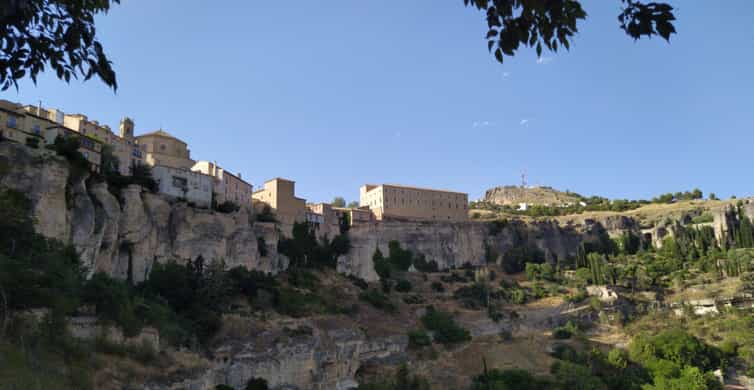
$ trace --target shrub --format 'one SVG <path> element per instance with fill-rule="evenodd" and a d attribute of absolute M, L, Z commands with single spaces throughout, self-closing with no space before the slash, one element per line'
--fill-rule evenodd
<path fill-rule="evenodd" d="M 416 269 L 421 272 L 430 273 L 435 273 L 439 271 L 439 268 L 437 262 L 433 260 L 427 261 L 425 256 L 422 254 L 417 256 L 413 260 L 413 264 Z"/>
<path fill-rule="evenodd" d="M 226 201 L 216 206 L 216 211 L 223 213 L 232 213 L 238 211 L 240 208 L 240 206 L 234 202 L 230 201 Z"/>
<path fill-rule="evenodd" d="M 389 260 L 385 259 L 381 251 L 377 248 L 373 255 L 373 266 L 375 271 L 381 279 L 386 279 L 390 277 L 391 273 L 391 266 Z"/>
<path fill-rule="evenodd" d="M 247 383 L 245 390 L 269 390 L 268 383 L 265 379 L 260 378 L 252 377 Z"/>
<path fill-rule="evenodd" d="M 509 274 L 515 274 L 524 271 L 525 265 L 527 263 L 544 263 L 544 254 L 539 249 L 526 246 L 517 246 L 505 252 L 502 258 L 502 267 L 504 271 Z"/>
<path fill-rule="evenodd" d="M 508 300 L 513 303 L 516 304 L 522 304 L 526 303 L 527 299 L 527 298 L 526 294 L 524 290 L 519 288 L 514 288 L 506 291 Z"/>
<path fill-rule="evenodd" d="M 29 147 L 35 149 L 39 148 L 40 138 L 36 137 L 27 137 L 25 141 L 25 144 Z"/>
<path fill-rule="evenodd" d="M 461 300 L 470 308 L 486 307 L 489 303 L 489 298 L 491 293 L 488 285 L 483 283 L 475 283 L 469 286 L 465 286 L 458 289 L 454 292 L 454 298 Z"/>
<path fill-rule="evenodd" d="M 395 288 L 396 291 L 401 292 L 406 292 L 411 291 L 412 287 L 412 285 L 410 281 L 404 279 L 400 279 L 402 280 L 397 281 Z"/>
<path fill-rule="evenodd" d="M 374 307 L 381 310 L 388 312 L 394 312 L 397 310 L 394 304 L 390 301 L 389 297 L 379 291 L 375 289 L 370 289 L 359 294 L 359 298 L 364 301 L 370 304 Z"/>
<path fill-rule="evenodd" d="M 564 327 L 558 327 L 553 330 L 552 334 L 553 338 L 558 339 L 569 339 L 572 335 L 571 331 L 568 329 Z"/>
<path fill-rule="evenodd" d="M 260 212 L 256 214 L 256 220 L 259 222 L 277 222 L 277 221 L 271 207 L 269 205 L 265 204 Z"/>
<path fill-rule="evenodd" d="M 368 288 L 368 284 L 365 280 L 353 275 L 348 275 L 348 279 L 356 286 L 362 290 L 366 290 Z"/>
<path fill-rule="evenodd" d="M 408 333 L 409 341 L 409 348 L 418 349 L 427 346 L 431 345 L 431 339 L 429 335 L 423 330 L 413 330 Z"/>
<path fill-rule="evenodd" d="M 268 252 L 266 241 L 264 237 L 263 236 L 259 236 L 258 238 L 257 236 L 257 245 L 258 253 L 260 257 L 264 257 L 267 256 Z"/>
<path fill-rule="evenodd" d="M 422 324 L 429 330 L 434 332 L 434 340 L 443 344 L 453 344 L 467 341 L 471 339 L 470 333 L 465 329 L 461 327 L 456 323 L 451 314 L 443 311 L 439 311 L 430 306 L 425 314 L 421 319 Z"/>
<path fill-rule="evenodd" d="M 553 338 L 558 339 L 568 339 L 578 332 L 578 328 L 573 322 L 569 321 L 566 324 L 566 325 L 555 328 L 552 333 Z"/>
<path fill-rule="evenodd" d="M 445 290 L 444 286 L 441 282 L 435 281 L 436 282 L 432 282 L 431 287 L 434 291 L 439 292 L 444 292 Z"/>

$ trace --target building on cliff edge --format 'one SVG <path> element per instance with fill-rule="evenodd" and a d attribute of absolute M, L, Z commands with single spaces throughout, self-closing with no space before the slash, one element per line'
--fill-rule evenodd
<path fill-rule="evenodd" d="M 468 220 L 468 194 L 457 192 L 390 184 L 372 185 L 368 184 L 360 187 L 360 205 L 368 207 L 378 220 L 389 219 L 400 219 L 438 221 L 449 221 L 453 222 L 464 221 Z"/>
<path fill-rule="evenodd" d="M 241 173 L 234 175 L 229 171 L 217 165 L 217 162 L 203 161 L 197 161 L 190 170 L 212 176 L 214 179 L 214 189 L 215 203 L 220 204 L 227 201 L 232 202 L 238 205 L 252 205 L 252 198 L 253 188 L 251 184 L 242 179 Z"/>
<path fill-rule="evenodd" d="M 293 225 L 293 223 L 306 221 L 306 213 L 307 211 L 305 199 L 296 197 L 295 194 L 295 182 L 293 181 L 281 178 L 275 178 L 264 182 L 264 188 L 251 193 L 253 200 L 269 205 L 274 212 L 279 222 L 289 225 Z"/>

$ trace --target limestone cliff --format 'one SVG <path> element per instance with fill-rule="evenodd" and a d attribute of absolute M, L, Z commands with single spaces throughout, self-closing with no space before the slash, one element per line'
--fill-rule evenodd
<path fill-rule="evenodd" d="M 227 214 L 189 207 L 186 203 L 171 201 L 162 196 L 144 191 L 140 186 L 130 186 L 122 189 L 117 196 L 110 192 L 106 184 L 87 177 L 72 178 L 66 161 L 49 150 L 31 148 L 10 142 L 0 142 L 0 186 L 24 192 L 31 200 L 37 228 L 41 234 L 71 244 L 77 249 L 90 272 L 102 271 L 118 277 L 142 281 L 156 262 L 184 261 L 202 256 L 206 261 L 221 260 L 229 267 L 239 266 L 275 273 L 286 269 L 288 260 L 276 252 L 281 229 L 277 224 L 256 222 L 252 210 L 246 208 Z M 338 260 L 338 271 L 372 281 L 377 279 L 372 264 L 372 257 L 377 247 L 386 255 L 388 243 L 394 239 L 403 246 L 436 262 L 441 269 L 457 267 L 467 263 L 477 265 L 485 263 L 493 252 L 497 257 L 516 246 L 524 245 L 539 248 L 551 262 L 573 257 L 581 240 L 597 240 L 603 232 L 615 237 L 625 231 L 648 234 L 656 244 L 667 234 L 672 234 L 672 227 L 654 227 L 650 232 L 642 231 L 634 218 L 619 215 L 559 225 L 556 221 L 512 221 L 504 224 L 477 222 L 451 223 L 387 221 L 353 226 L 349 233 L 352 247 L 349 253 Z M 713 213 L 716 233 L 723 237 L 733 222 L 729 212 L 722 209 Z M 750 215 L 754 214 L 754 205 L 747 204 L 744 209 Z M 257 247 L 260 242 L 265 242 L 266 252 Z"/>
<path fill-rule="evenodd" d="M 14 189 L 27 195 L 32 203 L 32 212 L 39 233 L 73 245 L 80 254 L 84 264 L 90 272 L 102 271 L 121 278 L 131 277 L 136 282 L 144 279 L 155 262 L 177 261 L 181 262 L 201 256 L 208 260 L 224 261 L 228 267 L 241 266 L 275 273 L 285 268 L 287 261 L 277 254 L 278 231 L 273 224 L 254 223 L 252 212 L 247 208 L 228 214 L 193 208 L 182 202 L 170 202 L 164 197 L 146 192 L 140 186 L 127 186 L 117 197 L 110 192 L 106 184 L 85 176 L 78 178 L 71 177 L 66 160 L 47 150 L 30 148 L 10 142 L 1 142 L 0 147 L 0 187 Z M 267 247 L 266 256 L 260 256 L 258 237 L 263 237 Z"/>

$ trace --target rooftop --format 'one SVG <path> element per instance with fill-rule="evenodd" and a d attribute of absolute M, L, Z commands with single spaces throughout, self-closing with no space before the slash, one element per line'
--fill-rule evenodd
<path fill-rule="evenodd" d="M 452 193 L 468 196 L 468 194 L 462 192 L 445 190 L 428 188 L 419 187 L 402 185 L 398 184 L 383 184 L 377 185 L 371 184 L 367 184 L 367 186 L 374 186 L 375 188 L 382 187 L 389 187 L 407 189 L 425 191 Z"/>

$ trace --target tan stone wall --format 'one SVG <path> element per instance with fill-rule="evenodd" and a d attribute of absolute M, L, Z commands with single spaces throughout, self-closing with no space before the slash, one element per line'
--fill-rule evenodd
<path fill-rule="evenodd" d="M 175 138 L 154 134 L 147 134 L 137 137 L 138 143 L 143 146 L 146 155 L 144 161 L 146 164 L 154 166 L 159 165 L 182 169 L 190 170 L 193 166 L 195 162 L 190 159 L 190 153 L 187 144 Z"/>
<path fill-rule="evenodd" d="M 468 207 L 468 195 L 463 193 L 403 186 L 389 185 L 374 186 L 368 185 L 362 187 L 360 193 L 360 205 L 369 207 L 378 220 L 392 217 L 397 218 L 442 221 L 467 221 Z"/>
<path fill-rule="evenodd" d="M 269 204 L 277 216 L 279 221 L 285 224 L 292 224 L 295 222 L 300 222 L 305 221 L 306 215 L 306 204 L 304 199 L 295 197 L 295 182 L 289 180 L 277 178 L 265 182 L 263 189 L 253 193 L 252 197 L 257 200 Z"/>

